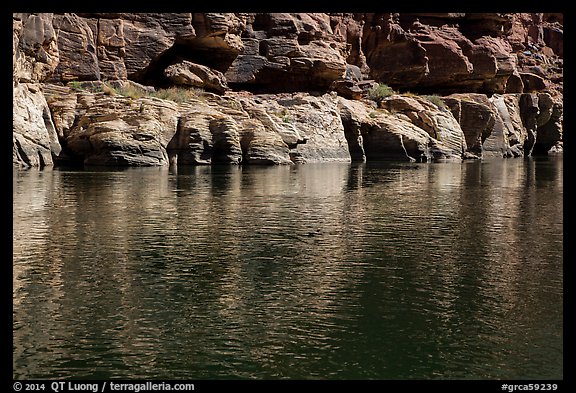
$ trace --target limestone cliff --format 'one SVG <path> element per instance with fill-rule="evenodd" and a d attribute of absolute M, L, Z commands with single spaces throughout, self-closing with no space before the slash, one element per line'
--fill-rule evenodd
<path fill-rule="evenodd" d="M 438 14 L 208 13 L 63 13 L 13 14 L 13 162 L 15 167 L 40 167 L 65 164 L 102 165 L 193 165 L 218 163 L 279 164 L 325 161 L 416 160 L 421 161 L 497 157 L 515 157 L 562 152 L 563 128 L 563 14 L 522 14 L 443 13 Z M 393 89 L 390 94 L 375 96 L 378 87 L 386 85 Z M 160 94 L 169 90 L 181 97 Z"/>

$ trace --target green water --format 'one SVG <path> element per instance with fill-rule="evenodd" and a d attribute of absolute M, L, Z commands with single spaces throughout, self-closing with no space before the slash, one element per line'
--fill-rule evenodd
<path fill-rule="evenodd" d="M 19 379 L 81 378 L 98 379 L 563 379 L 563 172 L 562 157 L 425 164 L 310 164 L 287 167 L 216 167 L 55 170 L 13 171 L 13 377 Z"/>

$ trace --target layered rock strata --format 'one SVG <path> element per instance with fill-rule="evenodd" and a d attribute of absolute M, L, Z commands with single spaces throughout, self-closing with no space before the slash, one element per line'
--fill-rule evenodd
<path fill-rule="evenodd" d="M 60 164 L 147 166 L 151 165 L 248 164 L 283 164 L 332 161 L 412 160 L 421 161 L 556 154 L 563 151 L 563 14 L 424 14 L 220 13 L 137 14 L 125 13 L 13 14 L 13 162 L 15 167 L 42 167 Z M 188 92 L 186 100 L 162 99 L 157 93 L 169 87 Z M 397 93 L 374 100 L 370 92 L 378 84 L 390 85 Z M 128 88 L 139 90 L 138 96 L 122 92 Z"/>

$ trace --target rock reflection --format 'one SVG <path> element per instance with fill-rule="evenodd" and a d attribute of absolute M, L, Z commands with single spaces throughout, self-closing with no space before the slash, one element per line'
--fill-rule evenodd
<path fill-rule="evenodd" d="M 14 378 L 353 378 L 562 378 L 562 161 L 497 160 L 493 161 L 433 164 L 325 164 L 267 168 L 215 166 L 168 169 L 149 168 L 120 171 L 71 171 L 19 172 L 14 174 L 13 230 Z"/>

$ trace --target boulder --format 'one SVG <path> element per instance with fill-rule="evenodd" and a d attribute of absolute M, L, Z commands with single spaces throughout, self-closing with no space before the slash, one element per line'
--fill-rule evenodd
<path fill-rule="evenodd" d="M 528 137 L 527 131 L 522 122 L 522 115 L 521 117 L 519 94 L 505 94 L 502 96 L 505 107 L 501 110 L 498 104 L 499 100 L 493 101 L 501 117 L 506 124 L 508 141 L 511 151 L 515 157 L 522 156 L 524 155 L 524 144 Z"/>
<path fill-rule="evenodd" d="M 534 93 L 524 93 L 519 96 L 519 103 L 520 115 L 522 120 L 522 124 L 526 131 L 527 137 L 524 143 L 524 155 L 527 156 L 531 155 L 536 141 L 537 120 L 539 112 L 538 99 L 538 95 Z"/>
<path fill-rule="evenodd" d="M 260 122 L 253 119 L 245 119 L 239 125 L 240 141 L 243 153 L 243 162 L 247 164 L 256 165 L 288 165 L 293 164 L 290 158 L 289 149 L 287 145 L 279 134 L 267 128 Z"/>
<path fill-rule="evenodd" d="M 177 127 L 177 131 L 167 146 L 167 151 L 171 164 L 186 165 L 206 165 L 212 163 L 213 147 L 212 133 L 210 129 L 210 120 L 221 115 L 218 111 L 212 109 L 208 106 L 204 104 L 197 105 L 185 104 L 181 104 Z"/>
<path fill-rule="evenodd" d="M 347 99 L 340 97 L 338 103 L 339 112 L 352 161 L 361 162 L 366 162 L 366 155 L 364 147 L 363 135 L 367 133 L 371 129 L 374 124 L 373 117 L 368 113 L 374 113 L 368 111 L 368 107 L 361 101 Z"/>
<path fill-rule="evenodd" d="M 396 95 L 382 101 L 383 109 L 371 108 L 361 102 L 340 98 L 339 106 L 340 112 L 351 154 L 353 161 L 376 161 L 389 160 L 418 161 L 461 160 L 463 151 L 465 147 L 464 136 L 458 124 L 449 112 L 439 108 L 425 99 L 400 96 Z M 417 114 L 422 111 L 421 117 Z"/>
<path fill-rule="evenodd" d="M 474 68 L 468 57 L 464 54 L 461 45 L 458 41 L 468 41 L 455 28 L 441 28 L 439 29 L 417 23 L 412 26 L 410 37 L 416 40 L 424 50 L 428 65 L 428 71 L 424 76 L 420 82 L 423 86 L 437 86 L 443 84 L 454 84 L 461 80 L 470 78 L 473 73 Z M 471 47 L 471 43 L 466 43 Z"/>
<path fill-rule="evenodd" d="M 475 155 L 481 158 L 483 151 L 482 143 L 491 135 L 496 119 L 494 111 L 487 96 L 483 94 L 473 93 L 466 94 L 461 93 L 459 94 L 453 94 L 443 98 L 444 100 L 462 129 L 466 140 L 467 152 Z"/>
<path fill-rule="evenodd" d="M 431 157 L 428 149 L 430 138 L 426 132 L 408 121 L 391 116 L 378 116 L 374 125 L 363 134 L 363 142 L 367 162 L 374 161 L 390 160 L 399 161 L 413 161 L 426 162 Z"/>
<path fill-rule="evenodd" d="M 403 114 L 409 119 L 411 123 L 427 132 L 430 137 L 441 144 L 437 144 L 439 153 L 442 148 L 444 158 L 452 158 L 461 159 L 461 155 L 467 150 L 465 137 L 460 125 L 445 105 L 441 97 L 437 96 L 417 96 L 411 97 L 399 95 L 394 95 L 383 99 L 380 103 L 380 106 L 395 114 Z"/>
<path fill-rule="evenodd" d="M 501 95 L 494 94 L 490 99 L 490 101 L 496 111 L 495 121 L 495 125 L 490 137 L 484 143 L 484 150 L 488 155 L 492 155 L 504 157 L 516 157 L 523 156 L 523 145 L 527 135 L 522 125 L 519 113 L 518 96 L 509 94 Z"/>
<path fill-rule="evenodd" d="M 279 134 L 284 142 L 290 149 L 290 153 L 300 162 L 339 161 L 350 161 L 350 156 L 343 127 L 337 110 L 338 102 L 337 96 L 333 94 L 324 94 L 318 98 L 306 93 L 294 93 L 296 94 L 266 95 L 259 95 L 255 101 L 249 102 L 243 101 L 244 106 L 251 116 L 259 120 L 268 128 Z"/>
<path fill-rule="evenodd" d="M 532 73 L 527 72 L 523 72 L 519 74 L 522 80 L 524 88 L 524 92 L 528 92 L 528 93 L 532 92 L 545 90 L 547 87 L 547 82 L 542 76 Z"/>
<path fill-rule="evenodd" d="M 13 86 L 13 166 L 22 168 L 54 166 L 53 155 L 59 155 L 61 148 L 55 127 L 52 121 L 50 110 L 39 84 L 22 83 Z"/>
<path fill-rule="evenodd" d="M 86 165 L 141 166 L 168 165 L 168 156 L 166 149 L 169 142 L 176 133 L 177 123 L 177 105 L 173 102 L 147 97 L 135 100 L 128 97 L 117 96 L 109 96 L 102 93 L 80 93 L 91 97 L 86 100 L 78 98 L 77 118 L 66 139 L 66 152 L 71 156 L 81 160 Z"/>
<path fill-rule="evenodd" d="M 521 77 L 516 71 L 515 73 L 509 76 L 506 82 L 505 91 L 505 93 L 511 94 L 516 93 L 522 93 L 524 90 L 524 85 Z"/>
<path fill-rule="evenodd" d="M 43 90 L 46 101 L 51 113 L 52 120 L 59 139 L 64 139 L 68 136 L 76 118 L 76 113 L 77 97 L 72 88 L 68 87 L 51 84 L 43 84 Z"/>
<path fill-rule="evenodd" d="M 338 109 L 338 97 L 334 94 L 327 94 L 317 97 L 304 93 L 298 93 L 285 97 L 281 97 L 277 101 L 282 107 L 286 114 L 283 118 L 282 123 L 294 130 L 299 139 L 296 144 L 291 146 L 292 153 L 296 153 L 300 160 L 307 162 L 322 162 L 333 161 L 350 162 L 350 156 L 342 122 L 341 122 Z"/>
<path fill-rule="evenodd" d="M 242 152 L 239 135 L 236 122 L 232 118 L 222 117 L 220 118 L 212 119 L 209 123 L 209 129 L 212 135 L 212 140 L 213 144 L 212 149 L 212 163 L 224 163 L 239 164 L 242 160 Z"/>
<path fill-rule="evenodd" d="M 164 75 L 174 83 L 177 85 L 186 86 L 190 86 L 202 88 L 220 93 L 224 93 L 228 88 L 226 80 L 223 74 L 219 71 L 210 69 L 209 67 L 183 60 L 183 61 L 168 66 L 164 71 Z"/>
<path fill-rule="evenodd" d="M 556 100 L 551 102 L 551 107 L 549 111 L 547 109 L 550 104 L 544 94 L 539 94 L 538 99 L 540 113 L 537 119 L 537 125 L 536 138 L 534 148 L 534 154 L 557 154 L 563 152 L 563 104 L 562 100 Z M 550 114 L 545 116 L 548 121 L 543 122 L 541 115 L 543 111 Z"/>

